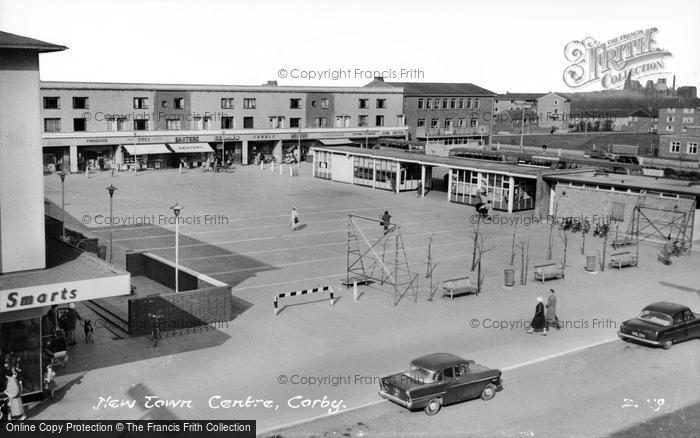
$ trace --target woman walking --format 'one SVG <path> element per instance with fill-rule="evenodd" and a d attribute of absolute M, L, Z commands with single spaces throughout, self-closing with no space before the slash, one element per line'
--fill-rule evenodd
<path fill-rule="evenodd" d="M 531 322 L 531 326 L 528 332 L 530 334 L 534 332 L 541 332 L 541 334 L 545 336 L 547 335 L 547 331 L 545 314 L 543 301 L 544 301 L 542 297 L 538 297 L 534 316 Z"/>
<path fill-rule="evenodd" d="M 291 211 L 290 220 L 290 225 L 292 229 L 292 231 L 296 231 L 298 227 L 299 223 L 299 215 L 297 210 L 296 207 L 292 207 Z"/>

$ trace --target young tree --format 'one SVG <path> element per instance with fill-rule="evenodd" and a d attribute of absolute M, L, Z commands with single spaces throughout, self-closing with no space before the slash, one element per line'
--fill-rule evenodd
<path fill-rule="evenodd" d="M 557 217 L 558 203 L 559 202 L 555 203 L 554 215 L 551 219 L 550 228 L 549 232 L 548 245 L 547 260 L 551 260 L 552 258 L 553 235 L 553 231 L 558 222 Z"/>
<path fill-rule="evenodd" d="M 477 296 L 481 291 L 481 287 L 483 283 L 485 276 L 482 272 L 481 265 L 482 265 L 483 255 L 490 251 L 495 247 L 492 246 L 487 248 L 484 246 L 484 242 L 483 237 L 479 236 L 475 247 L 478 255 L 476 261 L 478 269 L 477 274 Z"/>
<path fill-rule="evenodd" d="M 515 251 L 517 227 L 517 221 L 515 224 L 512 240 L 511 253 L 510 266 L 514 266 L 515 255 Z"/>
<path fill-rule="evenodd" d="M 473 248 L 471 268 L 472 273 L 476 268 L 477 264 L 477 260 L 478 244 L 480 237 L 480 231 L 479 227 L 481 220 L 481 216 L 477 214 L 477 223 L 475 228 L 473 232 Z"/>

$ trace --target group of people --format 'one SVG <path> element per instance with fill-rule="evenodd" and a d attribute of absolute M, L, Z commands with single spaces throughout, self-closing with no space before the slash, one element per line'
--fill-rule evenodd
<path fill-rule="evenodd" d="M 3 372 L 3 382 L 4 389 L 0 396 L 0 419 L 9 421 L 16 420 L 23 420 L 27 418 L 24 409 L 22 398 L 22 382 L 20 376 L 21 369 L 18 364 L 11 364 L 6 361 Z"/>
<path fill-rule="evenodd" d="M 556 312 L 557 300 L 554 289 L 550 289 L 550 294 L 545 305 L 543 297 L 538 297 L 535 309 L 535 313 L 527 333 L 539 333 L 542 335 L 546 336 L 549 328 L 554 327 L 559 330 L 561 326 Z"/>
<path fill-rule="evenodd" d="M 75 338 L 75 330 L 78 321 L 84 321 L 77 311 L 74 303 L 70 303 L 64 314 L 64 318 L 59 318 L 58 305 L 53 305 L 46 314 L 43 319 L 43 331 L 42 335 L 46 337 L 62 335 L 65 332 L 66 343 L 69 345 L 75 345 L 77 342 Z"/>

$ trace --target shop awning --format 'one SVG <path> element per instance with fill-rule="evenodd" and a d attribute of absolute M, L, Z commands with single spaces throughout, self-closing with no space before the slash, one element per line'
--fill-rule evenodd
<path fill-rule="evenodd" d="M 168 146 L 176 153 L 204 153 L 213 152 L 213 150 L 208 143 L 169 143 Z"/>
<path fill-rule="evenodd" d="M 348 145 L 352 145 L 355 143 L 349 139 L 319 139 L 320 142 L 324 145 L 329 146 Z"/>
<path fill-rule="evenodd" d="M 171 152 L 165 144 L 143 144 L 135 145 L 122 145 L 127 151 L 130 155 L 135 155 L 158 154 L 170 154 Z"/>

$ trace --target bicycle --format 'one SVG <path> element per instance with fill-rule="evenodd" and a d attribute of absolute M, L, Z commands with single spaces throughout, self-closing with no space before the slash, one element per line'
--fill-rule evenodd
<path fill-rule="evenodd" d="M 158 344 L 158 339 L 162 336 L 160 328 L 160 320 L 164 317 L 160 314 L 150 314 L 149 312 L 148 316 L 153 320 L 152 334 L 151 332 L 154 342 L 154 348 L 157 348 Z"/>

